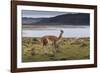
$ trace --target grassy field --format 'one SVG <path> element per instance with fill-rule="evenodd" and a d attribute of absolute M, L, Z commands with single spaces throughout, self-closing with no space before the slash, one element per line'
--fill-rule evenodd
<path fill-rule="evenodd" d="M 23 37 L 22 40 L 23 40 L 22 43 L 22 62 L 31 62 L 46 61 L 52 61 L 67 60 L 76 60 L 89 59 L 89 57 L 90 49 L 89 51 L 90 46 L 89 48 L 90 42 L 88 41 L 90 41 L 88 37 L 86 38 L 77 38 L 79 39 L 73 38 L 64 38 L 61 40 L 62 41 L 58 43 L 58 49 L 59 51 L 55 53 L 53 53 L 53 51 L 54 47 L 49 45 L 49 47 L 45 46 L 46 49 L 44 49 L 45 48 L 41 45 L 43 44 L 39 42 L 40 38 L 38 37 Z M 47 54 L 44 53 L 45 50 L 47 51 Z"/>

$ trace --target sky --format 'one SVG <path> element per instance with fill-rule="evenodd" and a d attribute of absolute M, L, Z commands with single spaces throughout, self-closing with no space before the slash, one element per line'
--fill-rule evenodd
<path fill-rule="evenodd" d="M 42 11 L 30 10 L 22 10 L 22 17 L 26 17 L 39 18 L 47 18 L 54 17 L 58 15 L 68 14 L 69 12 L 61 12 L 49 11 Z M 72 12 L 70 12 L 70 13 L 71 13 Z"/>

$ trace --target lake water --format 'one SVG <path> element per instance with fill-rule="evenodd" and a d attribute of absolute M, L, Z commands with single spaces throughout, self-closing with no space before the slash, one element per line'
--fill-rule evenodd
<path fill-rule="evenodd" d="M 49 28 L 35 29 L 23 29 L 22 34 L 23 37 L 41 37 L 47 35 L 52 35 L 59 36 L 60 32 L 60 30 L 63 30 L 64 31 L 63 36 L 64 37 L 89 37 L 90 35 L 90 30 L 89 26 L 84 27 L 82 28 L 83 27 L 71 28 L 53 28 L 49 29 L 51 28 L 47 29 Z"/>

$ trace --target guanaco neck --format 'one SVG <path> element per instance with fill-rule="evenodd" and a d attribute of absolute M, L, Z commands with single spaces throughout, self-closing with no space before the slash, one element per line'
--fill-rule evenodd
<path fill-rule="evenodd" d="M 60 35 L 59 35 L 57 40 L 60 40 L 62 38 L 63 32 L 61 32 Z"/>

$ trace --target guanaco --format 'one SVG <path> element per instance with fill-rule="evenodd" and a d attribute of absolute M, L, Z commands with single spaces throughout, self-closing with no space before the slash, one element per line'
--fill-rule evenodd
<path fill-rule="evenodd" d="M 48 45 L 49 44 L 53 45 L 55 49 L 54 49 L 56 53 L 57 49 L 57 42 L 61 39 L 64 32 L 65 31 L 61 30 L 59 36 L 57 37 L 58 36 L 49 35 L 43 36 L 41 39 L 43 46 L 43 47 Z"/>

